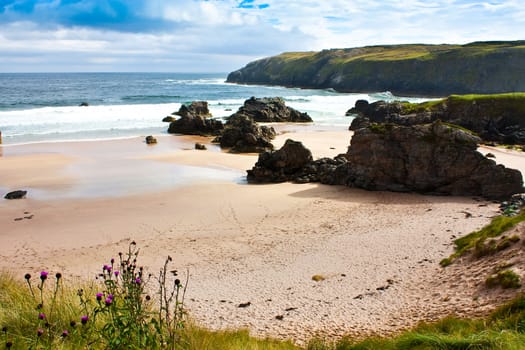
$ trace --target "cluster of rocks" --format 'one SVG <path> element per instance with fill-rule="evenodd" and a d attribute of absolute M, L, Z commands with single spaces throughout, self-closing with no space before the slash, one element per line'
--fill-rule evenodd
<path fill-rule="evenodd" d="M 254 182 L 273 182 L 292 181 L 303 182 L 318 181 L 328 184 L 343 185 L 371 190 L 384 190 L 400 192 L 416 192 L 428 194 L 478 196 L 490 199 L 505 199 L 516 193 L 523 193 L 523 180 L 519 171 L 496 164 L 494 160 L 486 158 L 476 150 L 480 139 L 468 131 L 436 121 L 430 124 L 403 126 L 392 124 L 375 124 L 356 130 L 347 153 L 330 160 L 322 159 L 314 162 L 309 153 L 301 144 L 290 140 L 279 151 L 262 153 L 254 167 L 248 171 L 248 180 Z"/>
<path fill-rule="evenodd" d="M 204 101 L 195 101 L 188 105 L 183 104 L 178 111 L 172 115 L 180 116 L 179 120 L 172 116 L 164 118 L 165 122 L 170 122 L 168 132 L 172 133 L 207 136 L 216 136 L 213 142 L 219 143 L 222 148 L 229 148 L 231 152 L 260 152 L 274 149 L 271 140 L 275 138 L 276 133 L 272 127 L 260 126 L 257 122 L 309 122 L 313 120 L 306 114 L 286 106 L 284 100 L 278 97 L 272 98 L 258 98 L 252 97 L 244 102 L 237 112 L 227 118 L 226 123 L 213 118 L 208 108 L 208 103 Z"/>
<path fill-rule="evenodd" d="M 439 120 L 461 126 L 476 133 L 485 141 L 499 142 L 509 144 L 518 144 L 525 145 L 525 119 L 523 115 L 525 104 L 516 102 L 514 107 L 509 101 L 481 99 L 470 102 L 456 101 L 450 97 L 441 101 L 431 108 L 421 108 L 415 113 L 412 108 L 405 108 L 404 104 L 397 101 L 392 102 L 378 101 L 370 104 L 365 100 L 356 101 L 355 106 L 348 111 L 346 115 L 357 115 L 350 125 L 350 130 L 355 130 L 366 127 L 372 123 L 391 123 L 405 126 L 429 123 Z"/>
<path fill-rule="evenodd" d="M 272 152 L 265 152 L 260 154 L 257 162 L 252 169 L 247 171 L 247 178 L 249 182 L 261 182 L 259 183 L 271 182 L 276 183 L 290 181 L 298 183 L 319 182 L 326 184 L 337 184 L 337 173 L 336 169 L 347 162 L 343 154 L 333 158 L 322 158 L 317 160 L 313 160 L 312 153 L 300 142 L 288 139 L 280 150 Z"/>
<path fill-rule="evenodd" d="M 208 107 L 208 103 L 204 101 L 194 101 L 189 105 L 182 104 L 179 110 L 173 114 L 181 117 L 175 120 L 166 118 L 163 120 L 171 120 L 168 130 L 168 133 L 176 133 L 190 135 L 200 135 L 202 136 L 217 135 L 223 130 L 223 125 L 220 120 L 212 119 Z"/>

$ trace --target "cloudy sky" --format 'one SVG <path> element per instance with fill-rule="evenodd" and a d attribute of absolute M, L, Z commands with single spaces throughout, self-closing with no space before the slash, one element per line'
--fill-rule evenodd
<path fill-rule="evenodd" d="M 483 40 L 514 40 L 525 39 L 525 0 L 321 0 L 84 0 L 0 0 L 0 72 L 95 71 L 227 72 L 240 68 L 251 60 L 288 51 L 303 51 L 382 44 L 417 43 L 446 43 L 459 44 Z"/>

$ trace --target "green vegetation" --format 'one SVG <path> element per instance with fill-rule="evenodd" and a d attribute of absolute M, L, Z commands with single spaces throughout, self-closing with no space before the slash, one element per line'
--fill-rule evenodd
<path fill-rule="evenodd" d="M 252 62 L 228 76 L 228 82 L 267 84 L 312 88 L 330 88 L 346 92 L 389 91 L 398 94 L 410 94 L 432 96 L 443 96 L 455 93 L 489 93 L 515 91 L 525 91 L 524 75 L 522 64 L 525 54 L 525 41 L 510 41 L 506 42 L 481 42 L 464 45 L 431 45 L 417 44 L 372 46 L 344 49 L 333 49 L 316 52 L 289 52 Z"/>
<path fill-rule="evenodd" d="M 497 237 L 499 236 L 519 223 L 525 221 L 525 211 L 523 211 L 519 214 L 511 217 L 505 216 L 500 216 L 496 217 L 486 226 L 479 230 L 455 240 L 456 250 L 450 257 L 445 259 L 439 263 L 443 266 L 447 266 L 451 264 L 453 260 L 463 255 L 468 251 L 478 251 L 479 256 L 487 255 L 485 253 L 498 251 L 506 248 L 506 246 L 514 240 L 515 242 L 517 238 L 504 238 L 497 241 L 486 243 L 487 239 Z"/>
<path fill-rule="evenodd" d="M 128 254 L 119 254 L 119 262 L 112 258 L 109 264 L 104 265 L 97 281 L 81 285 L 64 285 L 65 278 L 59 272 L 53 277 L 43 270 L 36 279 L 27 273 L 23 280 L 6 273 L 0 273 L 0 349 L 115 349 L 254 350 L 335 350 L 384 349 L 388 350 L 429 349 L 522 349 L 525 342 L 525 296 L 521 295 L 486 318 L 469 320 L 450 317 L 434 323 L 424 323 L 411 330 L 390 338 L 375 337 L 357 340 L 346 338 L 333 342 L 327 340 L 313 339 L 303 349 L 289 342 L 250 337 L 247 330 L 214 332 L 199 327 L 186 320 L 183 304 L 185 289 L 168 266 L 172 259 L 168 257 L 157 278 L 159 286 L 156 297 L 150 297 L 147 293 L 146 285 L 152 276 L 137 264 L 138 250 L 132 242 Z M 516 276 L 505 269 L 496 274 L 498 281 L 486 283 L 516 288 Z M 173 279 L 173 288 L 167 288 L 169 279 Z"/>
<path fill-rule="evenodd" d="M 485 282 L 488 287 L 493 288 L 499 286 L 505 289 L 511 288 L 516 289 L 520 288 L 521 284 L 520 277 L 513 271 L 509 269 L 499 271 L 496 273 L 491 275 L 487 278 Z"/>

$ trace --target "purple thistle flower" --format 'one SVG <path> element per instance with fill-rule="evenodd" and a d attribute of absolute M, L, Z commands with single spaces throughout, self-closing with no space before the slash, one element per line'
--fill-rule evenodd
<path fill-rule="evenodd" d="M 82 319 L 80 319 L 82 324 L 84 325 L 88 322 L 89 318 L 87 315 L 85 315 L 80 318 Z"/>
<path fill-rule="evenodd" d="M 118 277 L 120 273 L 119 271 L 114 271 L 115 278 L 116 277 Z"/>
<path fill-rule="evenodd" d="M 108 297 L 107 298 L 111 300 L 115 299 L 114 298 L 113 294 L 108 294 Z"/>
<path fill-rule="evenodd" d="M 43 329 L 39 328 L 37 331 L 37 336 L 40 337 L 43 335 L 44 331 Z"/>
<path fill-rule="evenodd" d="M 65 330 L 63 331 L 61 336 L 64 338 L 68 336 L 69 334 L 68 330 Z"/>
<path fill-rule="evenodd" d="M 97 293 L 96 296 L 97 301 L 101 301 L 103 297 L 103 293 Z"/>
<path fill-rule="evenodd" d="M 106 297 L 105 304 L 106 306 L 110 306 L 113 300 L 113 299 L 108 297 L 107 299 Z"/>
<path fill-rule="evenodd" d="M 44 281 L 46 280 L 48 276 L 48 272 L 46 271 L 42 271 L 40 274 L 40 278 L 43 282 Z"/>
<path fill-rule="evenodd" d="M 138 277 L 135 279 L 135 283 L 137 284 L 141 284 L 141 280 L 140 277 Z"/>
<path fill-rule="evenodd" d="M 46 317 L 47 316 L 43 313 L 39 313 L 38 317 L 40 320 L 44 320 Z"/>

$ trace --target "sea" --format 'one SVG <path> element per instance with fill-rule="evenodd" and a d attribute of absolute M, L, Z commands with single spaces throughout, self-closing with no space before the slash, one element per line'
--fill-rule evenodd
<path fill-rule="evenodd" d="M 207 101 L 213 118 L 225 118 L 234 113 L 249 97 L 283 97 L 287 105 L 309 114 L 316 125 L 330 127 L 348 127 L 352 119 L 344 114 L 359 98 L 372 102 L 379 100 L 401 100 L 420 102 L 429 99 L 393 95 L 386 90 L 373 93 L 340 93 L 333 90 L 321 90 L 290 88 L 275 86 L 245 85 L 226 83 L 226 74 L 154 73 L 0 73 L 0 130 L 4 146 L 31 143 L 128 138 L 137 136 L 167 134 L 167 124 L 162 122 L 163 118 L 178 110 L 181 104 L 193 101 Z"/>

